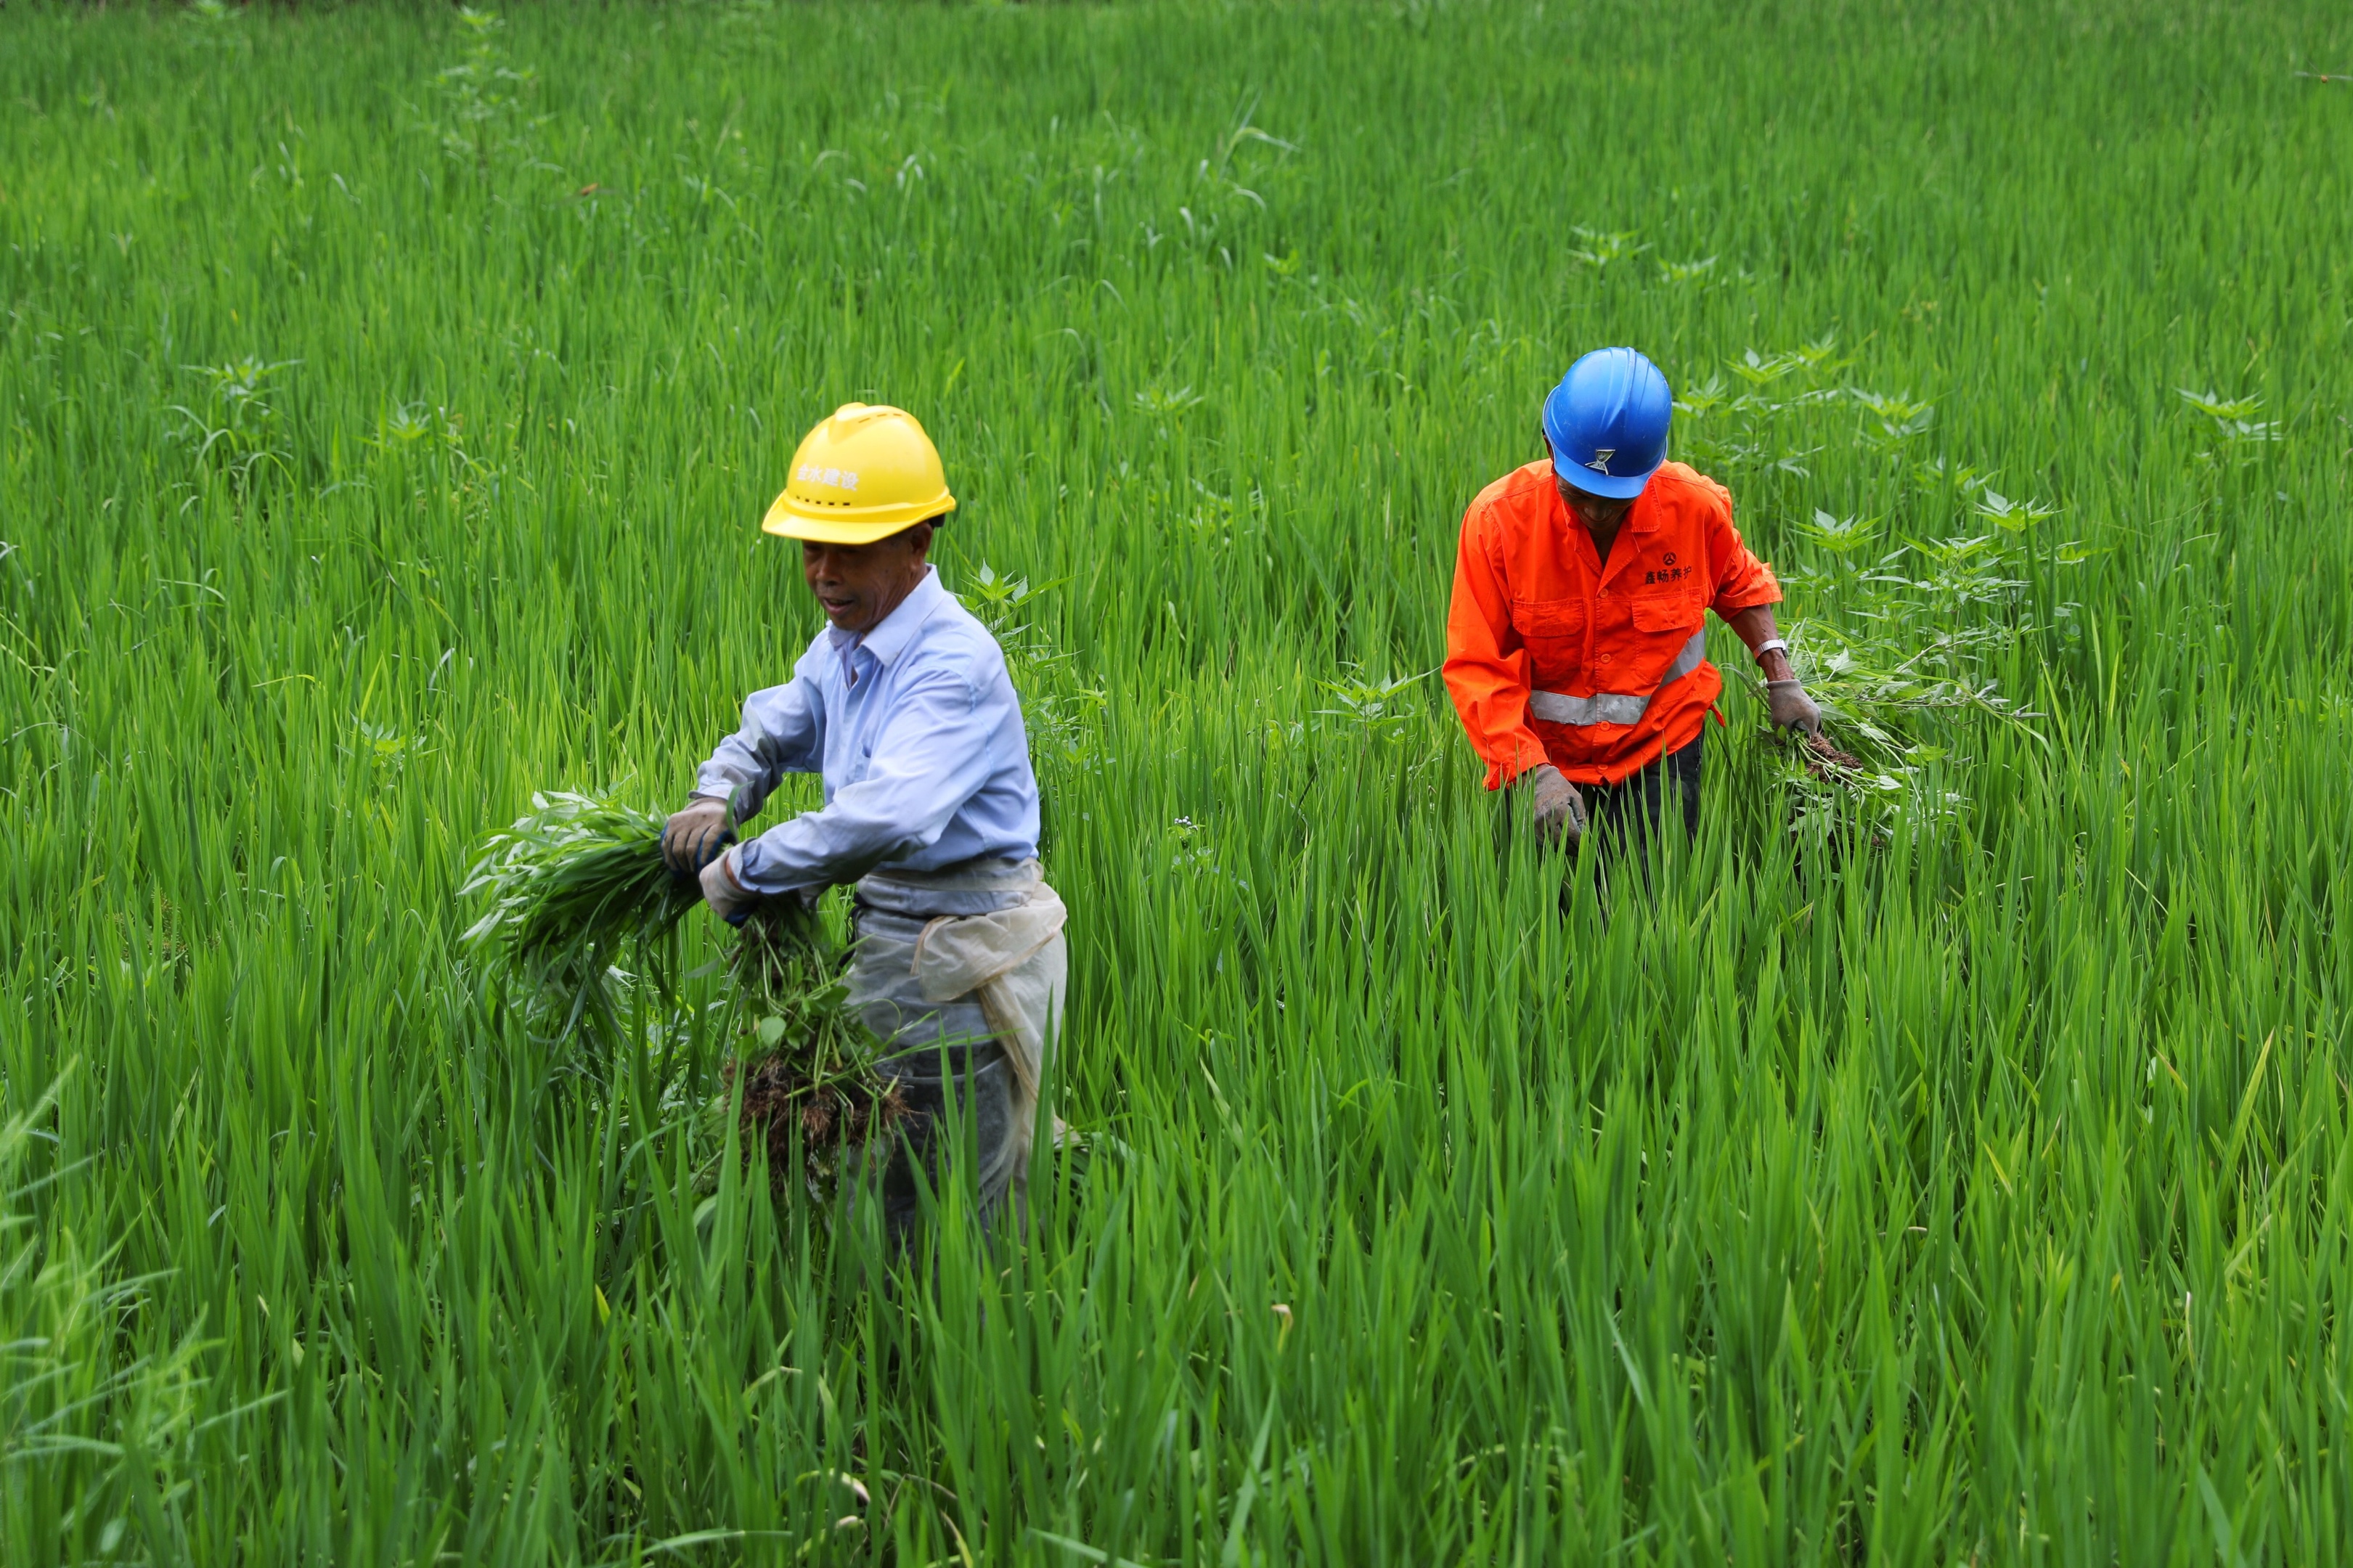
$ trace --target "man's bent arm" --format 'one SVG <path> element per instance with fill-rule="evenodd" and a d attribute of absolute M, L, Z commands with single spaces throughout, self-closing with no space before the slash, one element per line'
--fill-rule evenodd
<path fill-rule="evenodd" d="M 877 866 L 934 845 L 960 808 L 987 783 L 993 763 L 990 742 L 1014 711 L 1013 689 L 1002 679 L 976 692 L 958 671 L 938 670 L 905 693 L 877 737 L 865 778 L 838 791 L 827 805 L 778 825 L 743 847 L 737 868 L 745 887 L 765 894 L 853 881 Z"/>
<path fill-rule="evenodd" d="M 1778 638 L 1773 606 L 1783 595 L 1770 568 L 1746 547 L 1732 521 L 1730 495 L 1715 486 L 1724 509 L 1709 521 L 1707 549 L 1716 566 L 1710 607 L 1738 636 L 1755 658 L 1761 645 Z M 1767 680 L 1793 679 L 1787 656 L 1776 649 L 1762 656 L 1758 661 Z"/>
<path fill-rule="evenodd" d="M 1759 655 L 1757 651 L 1766 642 L 1779 640 L 1773 606 L 1769 603 L 1756 605 L 1723 618 L 1756 658 L 1766 679 L 1775 681 L 1795 679 L 1794 672 L 1785 651 L 1778 647 Z"/>
<path fill-rule="evenodd" d="M 818 772 L 822 760 L 822 727 L 818 704 L 809 681 L 797 674 L 786 684 L 754 692 L 744 704 L 742 728 L 723 741 L 699 770 L 694 795 L 723 799 L 734 791 L 736 821 L 751 818 L 785 773 Z"/>

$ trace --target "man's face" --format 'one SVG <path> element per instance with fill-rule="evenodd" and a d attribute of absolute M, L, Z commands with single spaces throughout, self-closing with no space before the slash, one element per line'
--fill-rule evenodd
<path fill-rule="evenodd" d="M 803 575 L 833 626 L 862 635 L 880 624 L 923 579 L 933 525 L 923 522 L 870 545 L 853 546 L 803 542 Z"/>
<path fill-rule="evenodd" d="M 1556 473 L 1556 488 L 1568 509 L 1589 531 L 1606 534 L 1615 532 L 1635 502 L 1633 499 L 1619 500 L 1599 497 L 1580 489 Z"/>

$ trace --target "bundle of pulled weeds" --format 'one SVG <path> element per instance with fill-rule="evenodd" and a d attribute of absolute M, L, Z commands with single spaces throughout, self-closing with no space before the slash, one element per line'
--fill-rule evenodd
<path fill-rule="evenodd" d="M 1794 839 L 1828 833 L 1878 850 L 1889 844 L 1893 816 L 1902 803 L 1896 795 L 1904 787 L 1895 775 L 1838 746 L 1821 734 L 1771 731 L 1768 740 L 1787 761 L 1790 811 L 1788 830 Z"/>
<path fill-rule="evenodd" d="M 661 820 L 601 795 L 554 793 L 533 795 L 532 811 L 488 840 L 459 893 L 485 898 L 490 906 L 461 940 L 497 960 L 506 986 L 538 1037 L 576 1059 L 607 1056 L 629 1037 L 622 1022 L 628 994 L 639 978 L 620 966 L 627 958 L 653 973 L 670 1036 L 687 1031 L 688 1010 L 662 978 L 677 926 L 702 900 L 696 882 L 672 875 L 660 856 Z M 876 1042 L 847 1006 L 844 951 L 818 911 L 795 897 L 774 900 L 739 928 L 724 961 L 729 994 L 716 1005 L 731 1045 L 719 1091 L 702 1117 L 707 1148 L 724 1148 L 727 1113 L 740 1079 L 741 1147 L 766 1150 L 773 1188 L 786 1190 L 796 1163 L 813 1195 L 825 1196 L 844 1164 L 906 1113 L 897 1085 L 875 1069 Z"/>
<path fill-rule="evenodd" d="M 706 1110 L 714 1149 L 723 1143 L 724 1119 L 733 1087 L 741 1079 L 740 1120 L 747 1140 L 757 1136 L 767 1152 L 771 1185 L 782 1195 L 797 1152 L 810 1195 L 824 1200 L 833 1190 L 844 1162 L 853 1160 L 909 1111 L 896 1082 L 875 1070 L 876 1040 L 848 1007 L 844 952 L 816 909 L 789 897 L 772 900 L 743 924 L 729 961 L 741 1018 L 748 1025 L 723 1071 L 723 1091 Z"/>

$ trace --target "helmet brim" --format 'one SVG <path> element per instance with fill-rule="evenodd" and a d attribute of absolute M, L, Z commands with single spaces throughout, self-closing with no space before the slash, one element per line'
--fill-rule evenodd
<path fill-rule="evenodd" d="M 1574 489 L 1604 499 L 1628 500 L 1635 499 L 1641 494 L 1656 468 L 1633 476 L 1614 476 L 1602 473 L 1556 456 L 1554 465 L 1556 475 Z"/>
<path fill-rule="evenodd" d="M 812 542 L 855 546 L 878 542 L 923 522 L 937 520 L 956 508 L 955 497 L 944 492 L 934 500 L 921 505 L 902 504 L 866 508 L 812 508 L 798 502 L 787 493 L 777 496 L 760 526 L 765 533 Z"/>

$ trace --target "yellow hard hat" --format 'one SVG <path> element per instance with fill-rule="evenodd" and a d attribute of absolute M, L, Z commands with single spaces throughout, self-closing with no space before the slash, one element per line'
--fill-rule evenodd
<path fill-rule="evenodd" d="M 788 485 L 770 507 L 762 525 L 765 532 L 817 542 L 852 545 L 869 544 L 954 510 L 957 503 L 947 489 L 939 455 L 916 418 L 897 407 L 849 403 L 811 430 L 795 452 Z"/>

